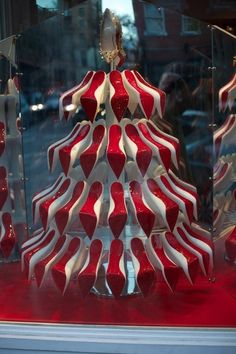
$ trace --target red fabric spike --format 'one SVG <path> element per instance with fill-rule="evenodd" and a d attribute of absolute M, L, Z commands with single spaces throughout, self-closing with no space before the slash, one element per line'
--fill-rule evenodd
<path fill-rule="evenodd" d="M 112 293 L 115 297 L 119 297 L 125 285 L 126 279 L 124 272 L 124 246 L 122 241 L 117 239 L 111 242 L 111 244 L 109 254 L 109 259 L 108 266 L 106 274 L 106 277 L 108 285 L 112 292 Z"/>
<path fill-rule="evenodd" d="M 119 71 L 115 70 L 111 72 L 110 72 L 109 76 L 110 84 L 112 88 L 114 91 L 113 95 L 110 97 L 110 101 L 112 109 L 118 121 L 120 121 L 125 113 L 128 105 L 129 100 L 129 96 L 124 86 L 121 73 Z M 110 92 L 111 94 L 111 90 L 110 88 Z"/>
<path fill-rule="evenodd" d="M 119 178 L 121 173 L 123 170 L 126 160 L 126 156 L 123 150 L 122 135 L 122 130 L 120 126 L 116 124 L 113 124 L 109 129 L 108 137 L 107 158 L 110 165 L 113 171 L 117 178 Z"/>
<path fill-rule="evenodd" d="M 84 190 L 85 185 L 83 181 L 79 181 L 75 186 L 71 197 L 69 201 L 55 213 L 55 220 L 58 230 L 61 236 L 65 231 L 65 229 L 66 229 L 71 216 L 71 211 L 73 207 L 78 201 L 82 194 Z"/>
<path fill-rule="evenodd" d="M 91 172 L 97 161 L 99 154 L 100 151 L 102 147 L 106 131 L 104 126 L 102 125 L 97 125 L 94 129 L 93 134 L 92 141 L 90 145 L 80 156 L 80 163 L 86 177 L 87 178 L 88 178 Z"/>
<path fill-rule="evenodd" d="M 4 233 L 2 238 L 1 236 L 0 247 L 0 248 L 4 257 L 7 258 L 11 255 L 12 250 L 13 251 L 15 244 L 16 246 L 17 239 L 15 231 L 13 227 L 12 220 L 10 213 L 5 212 L 5 213 L 2 214 L 2 223 L 1 228 L 4 229 Z"/>
<path fill-rule="evenodd" d="M 40 205 L 39 209 L 41 221 L 44 228 L 45 231 L 47 228 L 49 215 L 50 211 L 50 207 L 56 200 L 57 199 L 67 192 L 68 189 L 70 185 L 70 179 L 66 179 L 61 186 L 57 192 L 50 198 L 46 200 Z"/>
<path fill-rule="evenodd" d="M 169 170 L 170 166 L 171 157 L 171 153 L 169 149 L 165 146 L 153 139 L 146 126 L 144 123 L 138 123 L 138 126 L 142 134 L 154 147 L 159 153 L 161 162 L 164 166 L 167 171 Z"/>
<path fill-rule="evenodd" d="M 140 137 L 136 128 L 131 124 L 127 124 L 125 127 L 125 132 L 130 140 L 136 145 L 137 150 L 136 154 L 136 158 L 137 164 L 143 176 L 146 174 L 148 168 L 152 158 L 152 152 L 151 148 L 144 143 Z"/>
<path fill-rule="evenodd" d="M 103 90 L 104 88 L 100 86 L 104 83 L 105 79 L 106 81 L 106 76 L 105 72 L 101 71 L 97 71 L 94 75 L 91 82 L 90 86 L 86 91 L 81 97 L 80 100 L 82 106 L 90 120 L 92 122 L 94 121 L 100 102 L 100 96 L 104 94 L 103 92 L 99 92 L 99 90 Z"/>
<path fill-rule="evenodd" d="M 133 70 L 133 72 L 137 79 L 142 83 L 148 87 L 149 87 L 156 91 L 160 96 L 160 102 L 162 115 L 164 115 L 166 99 L 166 95 L 165 92 L 160 89 L 157 88 L 149 83 L 142 77 L 140 73 L 135 70 Z"/>
<path fill-rule="evenodd" d="M 38 244 L 33 248 L 27 252 L 26 253 L 24 256 L 24 267 L 25 273 L 27 278 L 29 278 L 30 270 L 30 261 L 34 254 L 35 254 L 40 250 L 46 246 L 50 244 L 53 239 L 55 235 L 55 231 L 53 230 L 50 232 L 49 232 L 44 240 L 44 241 L 39 244 Z"/>
<path fill-rule="evenodd" d="M 147 179 L 147 184 L 149 189 L 152 194 L 163 202 L 165 206 L 165 214 L 167 223 L 170 230 L 173 230 L 176 224 L 179 212 L 179 208 L 178 204 L 171 199 L 161 190 L 156 182 L 152 179 Z"/>
<path fill-rule="evenodd" d="M 111 205 L 110 208 L 108 215 L 108 223 L 115 238 L 118 238 L 123 230 L 127 220 L 128 215 L 127 214 L 127 210 L 125 202 L 123 186 L 120 182 L 115 182 L 111 185 L 110 194 L 110 200 Z M 111 209 L 112 205 L 113 209 Z"/>
<path fill-rule="evenodd" d="M 35 266 L 34 273 L 35 271 L 35 276 L 38 287 L 40 287 L 40 286 L 45 275 L 47 265 L 55 258 L 54 262 L 50 264 L 50 269 L 55 263 L 57 259 L 57 256 L 59 252 L 63 247 L 65 243 L 66 239 L 66 238 L 65 234 L 64 236 L 60 237 L 57 242 L 51 253 L 45 258 L 41 259 Z"/>
<path fill-rule="evenodd" d="M 155 214 L 144 204 L 141 186 L 138 182 L 135 181 L 131 181 L 129 185 L 131 197 L 133 202 L 137 219 L 140 225 L 147 236 L 149 236 L 153 228 L 155 220 Z"/>
<path fill-rule="evenodd" d="M 82 126 L 75 138 L 74 140 L 67 145 L 60 149 L 59 154 L 60 162 L 62 167 L 65 174 L 66 175 L 68 174 L 77 156 L 76 146 L 78 147 L 81 142 L 85 140 L 88 136 L 88 134 L 90 130 L 90 126 L 91 125 L 87 124 L 83 126 Z"/>
<path fill-rule="evenodd" d="M 136 275 L 136 281 L 139 288 L 144 296 L 147 296 L 154 282 L 155 278 L 155 274 L 154 269 L 147 257 L 142 240 L 138 238 L 133 238 L 131 241 L 131 248 L 133 263 Z"/>
<path fill-rule="evenodd" d="M 102 255 L 103 247 L 102 241 L 98 239 L 91 241 L 91 243 L 89 249 L 88 261 L 85 264 L 78 276 L 78 280 L 79 288 L 84 295 L 87 295 L 94 285 L 96 281 L 99 269 L 101 259 Z"/>
<path fill-rule="evenodd" d="M 102 196 L 103 191 L 103 187 L 101 183 L 99 182 L 94 182 L 91 186 L 88 194 L 86 202 L 83 205 L 79 213 L 80 220 L 85 231 L 89 238 L 91 239 L 94 233 L 98 223 L 100 214 L 100 209 L 101 205 L 96 205 L 99 200 Z"/>
<path fill-rule="evenodd" d="M 52 275 L 56 285 L 61 292 L 64 293 L 64 290 L 65 291 L 73 271 L 73 267 L 76 262 L 76 260 L 74 260 L 73 264 L 69 265 L 71 260 L 76 254 L 79 250 L 81 245 L 81 240 L 77 237 L 72 239 L 69 245 L 67 250 L 60 260 L 52 267 Z"/>
<path fill-rule="evenodd" d="M 154 99 L 152 95 L 142 89 L 138 86 L 134 75 L 131 71 L 127 70 L 125 70 L 124 73 L 125 76 L 130 85 L 133 87 L 139 96 L 140 98 L 140 104 L 143 111 L 145 115 L 149 120 L 151 116 L 153 111 L 154 105 Z"/>

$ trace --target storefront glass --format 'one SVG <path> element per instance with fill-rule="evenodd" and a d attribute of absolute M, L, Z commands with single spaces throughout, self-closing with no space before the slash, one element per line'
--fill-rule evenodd
<path fill-rule="evenodd" d="M 0 320 L 58 323 L 170 326 L 196 326 L 235 327 L 234 245 L 233 236 L 235 217 L 235 189 L 234 162 L 235 146 L 231 131 L 234 125 L 234 117 L 228 118 L 229 108 L 219 114 L 219 91 L 233 76 L 233 57 L 236 45 L 234 39 L 216 28 L 177 12 L 157 7 L 147 2 L 136 1 L 130 13 L 116 12 L 123 27 L 123 44 L 127 57 L 120 70 L 128 97 L 122 96 L 117 107 L 126 106 L 119 120 L 114 121 L 114 110 L 111 98 L 103 101 L 101 94 L 111 88 L 112 76 L 107 80 L 104 75 L 111 69 L 99 55 L 100 29 L 102 10 L 100 1 L 86 0 L 79 5 L 28 30 L 18 37 L 16 45 L 20 93 L 24 172 L 26 211 L 28 237 L 35 237 L 34 241 L 23 242 L 22 262 L 0 264 L 0 282 L 2 290 Z M 76 101 L 61 101 L 62 94 L 79 84 L 91 69 L 100 74 L 91 74 L 91 87 L 70 118 Z M 160 118 L 162 108 L 160 101 L 152 101 L 155 90 L 150 83 L 166 93 L 166 106 L 164 116 Z M 115 140 L 123 139 L 112 163 Z M 229 131 L 218 131 L 227 118 Z M 113 80 L 120 83 L 120 76 L 116 73 Z M 97 105 L 94 113 L 90 113 L 95 101 Z M 153 103 L 157 109 L 147 113 Z M 58 119 L 60 103 L 62 120 Z M 234 100 L 230 113 L 234 113 L 235 105 Z M 18 241 L 19 248 L 22 244 L 23 235 Z M 134 111 L 130 107 L 137 101 Z M 98 80 L 102 80 L 92 92 Z M 214 270 L 212 268 L 214 249 Z M 84 139 L 80 135 L 83 128 Z"/>

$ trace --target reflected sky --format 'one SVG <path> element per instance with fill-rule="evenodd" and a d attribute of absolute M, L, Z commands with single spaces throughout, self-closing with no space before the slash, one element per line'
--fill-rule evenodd
<path fill-rule="evenodd" d="M 110 8 L 109 9 L 117 14 L 121 15 L 125 14 L 129 14 L 132 19 L 134 19 L 134 15 L 133 11 L 132 0 L 123 0 L 115 1 L 111 2 L 110 0 L 103 0 L 102 3 L 102 8 L 103 12 L 106 8 Z"/>
<path fill-rule="evenodd" d="M 57 1 L 53 0 L 36 0 L 36 4 L 42 7 L 47 8 L 53 8 L 57 6 Z"/>
<path fill-rule="evenodd" d="M 128 14 L 132 17 L 130 18 L 134 18 L 132 2 L 132 0 L 125 0 L 113 1 L 112 4 L 110 0 L 102 0 L 102 9 L 103 11 L 107 8 L 119 15 L 126 14 Z M 53 8 L 57 7 L 57 0 L 38 0 L 36 1 L 37 5 L 38 5 L 45 8 Z"/>

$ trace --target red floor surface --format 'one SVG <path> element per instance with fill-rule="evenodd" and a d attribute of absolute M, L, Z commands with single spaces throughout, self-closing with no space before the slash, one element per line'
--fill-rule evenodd
<path fill-rule="evenodd" d="M 99 298 L 94 295 L 90 295 L 85 298 L 80 294 L 77 284 L 72 284 L 63 297 L 50 280 L 39 290 L 34 280 L 30 285 L 21 272 L 19 263 L 5 264 L 0 264 L 0 320 L 7 321 L 24 321 L 31 322 L 95 324 L 138 325 L 165 326 L 199 326 L 222 327 L 236 327 L 236 268 L 224 262 L 222 254 L 217 255 L 216 280 L 211 282 L 204 278 L 198 277 L 195 285 L 191 286 L 184 280 L 179 283 L 173 295 L 164 283 L 158 282 L 152 295 L 146 298 L 138 297 L 122 298 L 118 300 Z"/>

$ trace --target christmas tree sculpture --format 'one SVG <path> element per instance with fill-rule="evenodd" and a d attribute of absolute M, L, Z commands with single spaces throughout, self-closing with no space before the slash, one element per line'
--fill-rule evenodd
<path fill-rule="evenodd" d="M 46 188 L 33 198 L 33 213 L 35 222 L 41 219 L 42 227 L 22 247 L 22 266 L 30 279 L 34 273 L 39 287 L 50 272 L 58 288 L 64 293 L 71 279 L 77 279 L 79 288 L 84 295 L 92 291 L 98 294 L 112 295 L 116 297 L 134 293 L 149 294 L 158 274 L 163 277 L 168 286 L 174 289 L 181 271 L 192 284 L 199 269 L 206 277 L 211 274 L 213 266 L 212 244 L 209 238 L 209 233 L 196 224 L 197 216 L 197 195 L 195 187 L 179 179 L 171 169 L 178 169 L 179 143 L 177 139 L 163 132 L 155 126 L 151 119 L 156 112 L 161 120 L 165 106 L 165 93 L 150 84 L 136 71 L 125 70 L 121 72 L 114 69 L 124 61 L 125 55 L 121 45 L 121 31 L 118 19 L 107 9 L 104 14 L 101 30 L 101 52 L 104 58 L 112 66 L 110 73 L 89 71 L 81 83 L 61 96 L 59 106 L 60 116 L 66 119 L 71 119 L 81 105 L 88 119 L 76 124 L 69 135 L 49 147 L 48 152 L 48 165 L 51 172 L 59 163 L 63 171 L 52 186 Z M 100 118 L 96 117 L 101 104 L 105 104 L 105 114 Z M 145 118 L 135 120 L 135 112 L 138 107 L 142 112 Z M 132 118 L 125 118 L 127 111 Z"/>

